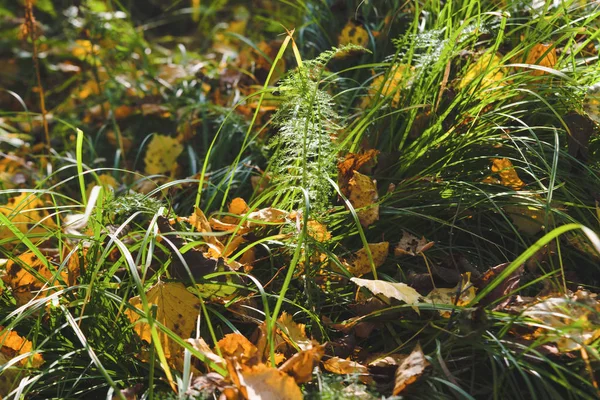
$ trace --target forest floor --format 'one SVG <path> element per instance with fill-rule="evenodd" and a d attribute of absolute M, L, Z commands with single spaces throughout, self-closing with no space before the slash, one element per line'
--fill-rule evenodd
<path fill-rule="evenodd" d="M 600 63 L 600 2 L 588 0 L 421 0 L 173 1 L 27 0 L 0 4 L 0 398 L 237 399 L 376 399 L 597 399 L 600 395 L 600 237 Z"/>

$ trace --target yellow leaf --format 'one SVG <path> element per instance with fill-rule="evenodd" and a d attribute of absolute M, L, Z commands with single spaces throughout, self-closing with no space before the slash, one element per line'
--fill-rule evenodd
<path fill-rule="evenodd" d="M 356 257 L 351 265 L 346 265 L 346 267 L 352 275 L 358 277 L 368 273 L 373 272 L 366 248 L 363 248 L 355 253 L 355 257 Z M 380 267 L 385 261 L 389 252 L 389 242 L 376 243 L 368 244 L 375 268 Z"/>
<path fill-rule="evenodd" d="M 229 371 L 233 381 L 246 399 L 269 400 L 299 400 L 303 399 L 302 392 L 292 377 L 283 372 L 263 364 L 259 364 L 250 367 L 236 363 L 228 363 Z"/>
<path fill-rule="evenodd" d="M 197 297 L 188 292 L 183 284 L 178 282 L 158 282 L 147 291 L 146 296 L 149 307 L 156 306 L 156 315 L 155 320 L 160 323 L 183 339 L 188 339 L 196 326 L 196 319 L 198 315 L 199 301 Z M 135 323 L 134 329 L 139 336 L 148 343 L 152 342 L 150 325 L 146 322 L 136 322 L 142 317 L 132 310 L 127 310 L 126 314 L 132 323 Z M 179 345 L 168 337 L 166 333 L 158 330 L 158 335 L 166 358 L 173 362 L 182 349 Z M 144 308 L 140 296 L 135 296 L 128 301 L 131 305 L 141 310 Z"/>
<path fill-rule="evenodd" d="M 61 281 L 71 285 L 75 283 L 75 281 L 79 275 L 79 267 L 78 258 L 75 254 L 69 259 L 69 263 L 58 272 L 59 266 L 55 265 L 55 269 L 51 270 L 45 264 L 50 261 L 44 262 L 31 252 L 26 252 L 8 261 L 5 266 L 5 272 L 1 278 L 6 285 L 11 287 L 13 295 L 19 305 L 25 304 L 35 297 L 42 298 L 52 291 L 46 290 L 50 288 L 57 288 L 62 289 Z"/>
<path fill-rule="evenodd" d="M 538 43 L 533 46 L 529 51 L 527 55 L 526 63 L 528 64 L 537 65 L 553 69 L 557 62 L 556 47 L 554 47 L 550 44 L 544 44 Z M 549 72 L 541 70 L 533 69 L 530 72 L 531 75 L 538 76 L 549 74 Z"/>
<path fill-rule="evenodd" d="M 319 242 L 325 242 L 331 239 L 331 233 L 327 231 L 326 226 L 314 220 L 310 220 L 307 224 L 307 229 L 308 235 L 312 237 L 315 240 Z"/>
<path fill-rule="evenodd" d="M 461 89 L 467 88 L 472 82 L 481 80 L 479 84 L 479 89 L 489 88 L 487 89 L 496 88 L 502 86 L 502 80 L 504 77 L 504 73 L 498 68 L 501 64 L 502 58 L 497 55 L 488 53 L 483 55 L 474 63 L 470 66 L 460 82 L 457 86 Z M 471 87 L 468 92 L 472 93 L 475 91 L 475 87 Z"/>
<path fill-rule="evenodd" d="M 31 356 L 20 360 L 21 366 L 25 367 L 30 366 L 34 368 L 38 368 L 45 362 L 41 354 L 32 354 L 33 348 L 32 342 L 18 335 L 18 333 L 14 331 L 0 327 L 0 353 L 9 359 L 26 354 L 31 354 Z"/>
<path fill-rule="evenodd" d="M 46 210 L 42 209 L 44 205 L 42 201 L 32 193 L 23 193 L 15 197 L 9 199 L 7 204 L 0 206 L 0 213 L 4 214 L 18 230 L 25 234 L 47 234 L 49 230 L 56 228 L 56 225 Z M 0 240 L 10 238 L 15 238 L 14 233 L 6 226 L 1 225 L 0 228 Z"/>
<path fill-rule="evenodd" d="M 396 371 L 393 395 L 396 396 L 402 392 L 407 386 L 415 382 L 423 373 L 430 364 L 426 359 L 424 353 L 423 353 L 419 344 L 418 344 L 411 353 L 400 365 Z"/>
<path fill-rule="evenodd" d="M 363 227 L 367 227 L 379 219 L 379 205 L 376 203 L 378 198 L 376 182 L 370 178 L 356 171 L 355 170 L 353 176 L 349 182 L 350 193 L 348 198 L 353 207 L 357 210 L 358 219 Z"/>
<path fill-rule="evenodd" d="M 73 47 L 71 50 L 71 54 L 76 57 L 80 59 L 85 59 L 89 55 L 98 55 L 100 50 L 100 46 L 92 44 L 92 42 L 88 40 L 75 40 Z"/>
<path fill-rule="evenodd" d="M 352 44 L 360 46 L 367 46 L 369 39 L 369 34 L 362 26 L 357 24 L 350 20 L 344 27 L 338 37 L 338 43 L 340 46 L 345 45 Z"/>
<path fill-rule="evenodd" d="M 110 191 L 115 189 L 120 185 L 117 181 L 112 175 L 108 174 L 101 174 L 97 176 L 100 184 L 105 190 Z M 86 187 L 86 191 L 88 199 L 89 198 L 91 191 L 94 186 L 98 185 L 97 181 L 89 183 Z"/>
<path fill-rule="evenodd" d="M 513 165 L 509 159 L 505 158 L 500 159 L 495 157 L 492 161 L 492 165 L 491 169 L 493 173 L 497 173 L 500 178 L 500 183 L 505 186 L 509 187 L 516 191 L 520 190 L 525 184 L 519 177 Z"/>
<path fill-rule="evenodd" d="M 145 172 L 150 175 L 159 174 L 163 174 L 169 172 L 176 163 L 177 158 L 183 152 L 183 145 L 178 140 L 167 135 L 163 135 L 155 134 L 148 145 L 144 159 L 146 167 L 145 168 Z"/>
<path fill-rule="evenodd" d="M 285 312 L 284 311 L 278 319 L 278 330 L 279 332 L 286 342 L 293 346 L 296 346 L 302 350 L 309 350 L 313 345 L 311 340 L 307 338 L 305 331 L 305 324 L 295 323 L 290 315 Z"/>
<path fill-rule="evenodd" d="M 511 219 L 513 224 L 521 231 L 532 236 L 544 229 L 546 211 L 540 208 L 526 205 L 508 205 L 503 208 Z"/>
<path fill-rule="evenodd" d="M 578 350 L 583 346 L 591 343 L 600 337 L 600 327 L 597 322 L 597 316 L 600 311 L 600 302 L 596 299 L 596 295 L 584 290 L 580 290 L 569 296 L 549 297 L 526 309 L 522 314 L 538 321 L 534 326 L 538 327 L 534 334 L 535 337 L 545 337 L 557 344 L 558 349 L 562 352 L 566 352 Z"/>
<path fill-rule="evenodd" d="M 415 289 L 403 283 L 395 283 L 379 280 L 370 280 L 358 278 L 351 278 L 351 281 L 357 285 L 366 288 L 376 295 L 380 294 L 389 299 L 393 298 L 402 301 L 410 305 L 414 305 L 411 307 L 419 314 L 419 310 L 415 305 L 420 300 L 421 296 Z"/>
<path fill-rule="evenodd" d="M 319 345 L 313 342 L 313 346 L 309 349 L 298 352 L 277 369 L 293 377 L 296 383 L 300 384 L 308 382 L 312 379 L 313 368 L 319 363 L 325 352 L 325 345 Z"/>
<path fill-rule="evenodd" d="M 398 106 L 400 102 L 403 87 L 409 87 L 412 83 L 412 75 L 415 69 L 408 65 L 400 64 L 392 67 L 387 74 L 377 76 L 370 84 L 367 97 L 365 96 L 362 103 L 362 107 L 368 107 L 378 97 L 388 97 L 394 95 L 390 102 L 394 107 Z"/>
<path fill-rule="evenodd" d="M 433 304 L 464 306 L 470 303 L 475 297 L 476 293 L 476 289 L 470 281 L 470 272 L 468 272 L 464 274 L 463 273 L 461 281 L 455 288 L 437 288 L 432 290 L 424 299 L 425 302 Z M 447 310 L 438 310 L 441 316 L 447 318 L 451 316 L 452 312 Z"/>
<path fill-rule="evenodd" d="M 258 350 L 256 346 L 250 342 L 247 338 L 240 334 L 236 333 L 226 335 L 219 341 L 217 345 L 223 357 L 227 359 L 235 358 L 243 364 L 247 363 L 257 355 Z"/>
<path fill-rule="evenodd" d="M 335 374 L 346 375 L 358 375 L 359 379 L 364 383 L 368 384 L 373 382 L 372 378 L 369 374 L 368 368 L 360 363 L 346 359 L 338 357 L 332 357 L 323 363 L 323 365 L 326 370 Z"/>

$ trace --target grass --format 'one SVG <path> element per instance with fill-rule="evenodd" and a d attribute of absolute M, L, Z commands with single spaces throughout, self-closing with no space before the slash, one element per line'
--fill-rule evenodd
<path fill-rule="evenodd" d="M 593 2 L 464 1 L 334 2 L 298 1 L 251 6 L 238 1 L 235 19 L 221 1 L 210 1 L 196 9 L 184 3 L 139 8 L 139 2 L 86 2 L 62 20 L 68 1 L 39 2 L 33 11 L 47 30 L 37 41 L 38 51 L 55 50 L 39 60 L 50 122 L 51 149 L 35 148 L 44 138 L 34 80 L 35 62 L 21 55 L 32 43 L 17 40 L 17 26 L 4 29 L 0 58 L 24 66 L 0 75 L 7 94 L 1 98 L 0 151 L 19 161 L 2 168 L 1 204 L 25 191 L 33 194 L 35 215 L 29 222 L 18 219 L 21 213 L 0 206 L 0 252 L 7 261 L 33 274 L 40 283 L 28 297 L 6 282 L 0 284 L 0 324 L 32 342 L 31 350 L 19 358 L 8 357 L 0 367 L 0 394 L 8 398 L 125 398 L 122 389 L 135 388 L 144 398 L 203 398 L 191 392 L 190 372 L 209 359 L 162 323 L 146 294 L 158 281 L 168 281 L 180 264 L 184 275 L 235 295 L 200 297 L 193 336 L 213 344 L 232 331 L 250 337 L 260 322 L 266 322 L 270 360 L 275 359 L 277 321 L 284 311 L 306 326 L 310 337 L 327 344 L 327 355 L 364 361 L 365 354 L 408 354 L 419 342 L 432 366 L 398 398 L 591 399 L 598 398 L 599 340 L 595 335 L 572 351 L 561 351 L 556 337 L 577 338 L 580 332 L 597 331 L 600 309 L 592 293 L 598 293 L 598 195 L 600 191 L 597 127 L 583 107 L 588 88 L 600 79 L 597 67 L 600 7 Z M 194 255 L 215 237 L 231 243 L 236 235 L 198 233 L 188 223 L 177 223 L 169 234 L 159 230 L 159 217 L 188 217 L 197 206 L 207 215 L 224 221 L 233 215 L 227 205 L 237 196 L 248 200 L 249 209 L 232 229 L 237 232 L 254 219 L 248 213 L 271 207 L 298 213 L 282 225 L 271 221 L 250 232 L 228 259 L 240 261 L 251 247 L 257 256 L 250 271 L 235 273 L 223 267 L 199 278 L 192 275 Z M 356 300 L 369 293 L 356 290 L 346 263 L 363 248 L 372 272 L 362 278 L 408 283 L 420 292 L 459 285 L 467 272 L 477 281 L 477 295 L 464 304 L 434 305 L 420 301 L 418 314 L 402 301 Z M 336 163 L 347 154 L 372 149 L 380 154 L 359 170 L 377 183 L 380 220 L 364 227 L 337 174 Z M 302 388 L 307 398 L 368 398 L 392 394 L 394 374 L 387 370 L 370 371 L 378 385 L 365 385 L 359 375 L 332 375 L 321 367 Z M 147 176 L 145 154 L 155 136 L 168 132 L 184 146 L 174 169 Z M 390 254 L 379 267 L 368 243 L 399 242 L 404 231 L 436 243 L 417 257 Z M 544 310 L 542 321 L 525 312 L 537 299 L 567 298 L 560 309 Z M 127 315 L 132 312 L 148 324 L 153 345 L 139 337 Z M 164 335 L 186 351 L 179 369 L 172 366 Z M 357 329 L 344 333 L 331 326 L 353 318 L 372 329 L 367 336 Z M 332 238 L 319 242 L 309 231 L 310 220 L 326 225 Z M 86 212 L 86 223 L 65 229 L 66 215 Z M 348 20 L 355 21 L 354 37 L 338 40 Z M 41 267 L 18 261 L 29 251 L 45 264 Z M 0 6 L 0 15 L 20 15 L 19 5 Z M 91 48 L 82 53 L 73 50 L 74 40 L 89 40 Z M 280 23 L 295 28 L 294 36 L 278 37 Z M 490 268 L 503 264 L 507 267 L 486 281 L 484 275 Z M 493 160 L 510 160 L 511 168 L 493 170 Z M 210 369 L 226 376 L 229 371 L 213 362 Z M 143 308 L 134 308 L 128 300 L 138 295 Z M 76 281 L 68 282 L 73 267 L 80 269 Z M 353 48 L 359 34 L 366 52 Z M 79 73 L 62 72 L 68 65 L 78 67 Z M 35 365 L 35 354 L 43 356 L 44 364 Z M 518 274 L 518 286 L 506 286 Z"/>

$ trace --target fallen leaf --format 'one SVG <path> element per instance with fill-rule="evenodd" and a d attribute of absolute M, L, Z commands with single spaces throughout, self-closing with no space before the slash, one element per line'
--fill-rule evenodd
<path fill-rule="evenodd" d="M 230 213 L 238 215 L 243 215 L 249 211 L 249 207 L 244 199 L 237 197 L 239 198 L 234 198 L 229 205 L 228 210 Z"/>
<path fill-rule="evenodd" d="M 504 297 L 518 288 L 525 267 L 521 266 L 505 279 L 481 300 L 480 305 L 485 306 L 494 302 L 499 299 Z M 485 272 L 476 280 L 474 282 L 475 287 L 480 290 L 484 288 L 508 267 L 511 263 L 504 263 L 489 269 Z M 503 302 L 497 305 L 494 309 L 502 309 L 510 301 L 510 297 L 507 297 Z"/>
<path fill-rule="evenodd" d="M 380 294 L 391 300 L 391 298 L 403 301 L 408 304 L 419 314 L 419 309 L 415 306 L 418 302 L 421 296 L 416 290 L 403 283 L 394 283 L 381 280 L 370 280 L 358 278 L 351 278 L 351 281 L 361 287 L 365 287 L 366 288 L 376 295 Z"/>
<path fill-rule="evenodd" d="M 409 88 L 412 84 L 412 78 L 415 68 L 405 64 L 395 64 L 390 68 L 388 73 L 379 75 L 373 79 L 369 87 L 367 95 L 363 99 L 361 106 L 365 109 L 377 101 L 382 97 L 391 97 L 391 102 L 392 106 L 397 107 L 400 103 L 403 88 Z"/>
<path fill-rule="evenodd" d="M 74 284 L 79 274 L 79 267 L 78 258 L 75 254 L 70 258 L 68 263 L 61 268 L 59 266 L 52 264 L 50 260 L 41 260 L 36 255 L 31 252 L 26 252 L 8 261 L 5 266 L 5 272 L 1 278 L 4 283 L 12 289 L 12 293 L 16 300 L 18 305 L 25 304 L 34 298 L 43 298 L 48 294 L 55 290 L 64 288 L 63 284 L 70 285 Z M 50 264 L 54 268 L 49 268 Z M 54 290 L 47 290 L 53 288 Z"/>
<path fill-rule="evenodd" d="M 287 211 L 269 207 L 248 214 L 246 226 L 251 227 L 266 224 L 277 224 L 284 223 L 286 219 L 289 214 Z"/>
<path fill-rule="evenodd" d="M 550 44 L 544 44 L 538 43 L 533 46 L 529 51 L 525 62 L 528 64 L 537 65 L 549 68 L 554 69 L 557 61 L 556 47 Z M 541 76 L 549 73 L 549 72 L 537 69 L 533 69 L 528 72 L 534 76 Z"/>
<path fill-rule="evenodd" d="M 353 207 L 355 208 L 360 222 L 363 227 L 367 227 L 379 219 L 379 205 L 377 204 L 378 196 L 376 185 L 376 181 L 354 170 L 353 175 L 349 182 L 349 194 L 348 198 Z"/>
<path fill-rule="evenodd" d="M 510 188 L 517 191 L 523 188 L 525 184 L 519 177 L 512 163 L 509 159 L 505 158 L 492 158 L 492 165 L 491 169 L 493 173 L 499 174 L 500 184 Z"/>
<path fill-rule="evenodd" d="M 342 358 L 338 357 L 331 357 L 322 364 L 326 370 L 335 374 L 346 375 L 358 375 L 358 377 L 363 383 L 368 384 L 373 383 L 373 379 L 370 375 L 367 367 L 357 362 Z"/>
<path fill-rule="evenodd" d="M 473 85 L 470 84 L 474 81 L 478 82 L 479 89 L 478 93 L 485 93 L 482 89 L 492 89 L 501 87 L 504 74 L 499 67 L 502 63 L 502 59 L 499 55 L 488 53 L 481 56 L 477 61 L 470 65 L 459 84 L 458 83 L 458 88 L 463 89 Z M 474 86 L 469 88 L 469 93 L 474 93 L 476 89 Z"/>
<path fill-rule="evenodd" d="M 379 153 L 379 150 L 371 149 L 366 151 L 358 153 L 347 153 L 343 161 L 341 161 L 337 164 L 338 172 L 338 184 L 343 194 L 347 196 L 349 195 L 349 182 L 353 175 L 354 171 L 358 171 L 365 165 L 370 164 Z"/>
<path fill-rule="evenodd" d="M 331 232 L 327 231 L 327 227 L 319 222 L 314 220 L 310 220 L 307 224 L 307 232 L 310 237 L 319 242 L 325 242 L 331 239 Z"/>
<path fill-rule="evenodd" d="M 539 207 L 517 204 L 513 205 L 508 205 L 503 208 L 511 219 L 513 224 L 521 231 L 532 236 L 544 229 L 544 225 L 546 213 L 545 210 Z"/>
<path fill-rule="evenodd" d="M 145 163 L 145 172 L 151 175 L 160 174 L 164 174 L 170 171 L 175 164 L 178 157 L 183 151 L 184 147 L 176 138 L 166 135 L 155 134 L 148 145 L 144 159 Z"/>
<path fill-rule="evenodd" d="M 428 303 L 435 305 L 438 304 L 442 305 L 463 306 L 467 305 L 475 298 L 476 292 L 476 288 L 470 281 L 470 271 L 462 275 L 462 281 L 454 288 L 437 288 L 432 290 L 423 300 Z M 452 311 L 440 309 L 439 312 L 442 317 L 448 318 L 452 315 Z"/>
<path fill-rule="evenodd" d="M 288 374 L 299 384 L 306 383 L 311 381 L 314 368 L 318 365 L 325 352 L 325 345 L 320 345 L 315 342 L 310 349 L 300 351 L 294 355 L 278 368 L 279 370 Z"/>
<path fill-rule="evenodd" d="M 264 364 L 260 364 L 252 366 L 241 365 L 236 362 L 234 363 L 228 363 L 228 369 L 233 381 L 246 399 L 269 400 L 299 400 L 304 398 L 300 389 L 293 378 L 284 372 L 268 366 Z"/>
<path fill-rule="evenodd" d="M 584 290 L 580 290 L 568 296 L 559 296 L 546 298 L 527 308 L 523 311 L 523 315 L 532 318 L 538 322 L 532 326 L 539 328 L 534 332 L 534 337 L 544 337 L 555 343 L 561 352 L 566 352 L 578 350 L 583 346 L 591 343 L 600 337 L 600 326 L 598 318 L 600 311 L 600 302 L 596 299 L 597 295 Z"/>
<path fill-rule="evenodd" d="M 21 366 L 26 367 L 38 368 L 45 362 L 41 354 L 33 352 L 33 346 L 32 342 L 18 335 L 18 333 L 12 330 L 0 327 L 0 353 L 9 360 L 21 355 L 29 354 L 29 356 L 19 361 Z"/>
<path fill-rule="evenodd" d="M 277 321 L 278 323 L 278 331 L 287 343 L 288 343 L 292 346 L 296 346 L 302 350 L 307 350 L 312 348 L 313 344 L 311 340 L 307 338 L 305 330 L 305 325 L 294 322 L 291 315 L 285 312 L 283 312 Z"/>
<path fill-rule="evenodd" d="M 403 235 L 396 247 L 395 246 L 394 252 L 395 256 L 401 256 L 406 255 L 415 256 L 421 254 L 434 246 L 434 242 L 428 242 L 423 236 L 420 240 L 415 236 L 403 230 Z"/>
<path fill-rule="evenodd" d="M 220 356 L 213 351 L 210 347 L 204 340 L 203 338 L 199 338 L 195 339 L 191 338 L 186 341 L 191 344 L 193 348 L 205 356 L 209 360 L 213 362 L 218 365 L 225 367 L 226 365 L 225 359 Z"/>
<path fill-rule="evenodd" d="M 353 276 L 359 277 L 365 274 L 372 272 L 372 266 L 366 249 L 362 248 L 355 253 L 355 258 L 351 265 L 346 265 L 346 267 Z M 389 242 L 382 242 L 378 243 L 367 244 L 372 257 L 375 268 L 380 267 L 385 261 L 389 252 Z"/>
<path fill-rule="evenodd" d="M 158 282 L 146 292 L 148 307 L 156 307 L 156 313 L 155 320 L 180 337 L 185 340 L 190 337 L 196 326 L 196 320 L 200 303 L 197 297 L 190 293 L 181 282 Z M 168 337 L 166 333 L 157 328 L 160 342 L 166 358 L 178 368 L 183 364 L 179 365 L 179 355 L 183 352 L 181 346 Z M 151 330 L 150 325 L 146 322 L 137 322 L 142 318 L 137 312 L 128 309 L 125 313 L 134 326 L 135 332 L 148 343 L 152 343 Z M 139 295 L 128 300 L 130 304 L 138 309 L 143 310 L 143 304 Z"/>
<path fill-rule="evenodd" d="M 258 350 L 256 346 L 252 343 L 243 335 L 236 333 L 226 335 L 219 341 L 217 345 L 222 355 L 226 359 L 231 359 L 235 358 L 243 364 L 248 364 L 250 360 L 254 359 L 257 355 Z"/>
<path fill-rule="evenodd" d="M 7 204 L 0 206 L 0 213 L 7 217 L 11 222 L 19 231 L 33 239 L 32 235 L 46 235 L 57 226 L 44 207 L 44 203 L 32 193 L 23 193 L 15 197 L 9 198 Z M 0 226 L 0 239 L 16 238 L 13 232 L 5 225 Z"/>
<path fill-rule="evenodd" d="M 350 20 L 344 27 L 338 37 L 338 44 L 341 46 L 345 45 L 352 44 L 360 46 L 367 46 L 369 39 L 369 35 L 367 31 L 360 25 Z"/>
<path fill-rule="evenodd" d="M 430 364 L 426 359 L 424 353 L 423 353 L 419 344 L 417 344 L 409 356 L 401 363 L 396 371 L 393 393 L 394 397 L 398 395 L 419 378 Z"/>

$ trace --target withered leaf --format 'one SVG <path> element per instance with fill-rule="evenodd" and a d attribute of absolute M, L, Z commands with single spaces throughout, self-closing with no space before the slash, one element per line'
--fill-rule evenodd
<path fill-rule="evenodd" d="M 353 176 L 349 182 L 349 191 L 350 193 L 348 197 L 349 201 L 356 210 L 360 224 L 364 227 L 367 227 L 379 219 L 379 205 L 377 204 L 378 196 L 376 185 L 376 182 L 367 176 L 353 170 Z"/>
<path fill-rule="evenodd" d="M 429 242 L 423 237 L 419 239 L 415 236 L 403 230 L 403 235 L 399 242 L 394 250 L 394 254 L 397 256 L 407 255 L 414 256 L 421 254 L 426 251 L 433 247 L 434 242 Z"/>
<path fill-rule="evenodd" d="M 401 363 L 396 371 L 393 393 L 395 396 L 401 393 L 408 386 L 416 381 L 430 364 L 426 359 L 424 353 L 423 353 L 419 344 L 417 344 L 409 356 Z"/>

